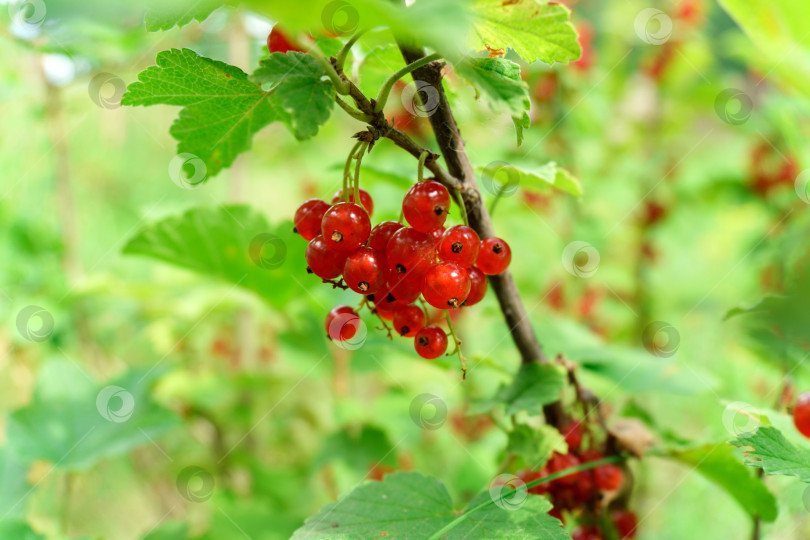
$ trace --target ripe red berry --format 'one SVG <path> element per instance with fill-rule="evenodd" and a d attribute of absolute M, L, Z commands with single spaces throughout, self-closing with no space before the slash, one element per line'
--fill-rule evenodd
<path fill-rule="evenodd" d="M 282 53 L 286 53 L 289 51 L 293 51 L 306 52 L 295 46 L 281 30 L 277 23 L 272 29 L 267 39 L 267 46 L 270 53 L 278 52 Z"/>
<path fill-rule="evenodd" d="M 406 194 L 403 200 L 403 212 L 405 218 L 411 226 L 419 231 L 427 233 L 443 225 L 449 212 L 450 202 L 450 195 L 446 188 L 438 182 L 431 180 L 427 180 L 413 185 Z"/>
<path fill-rule="evenodd" d="M 400 229 L 404 227 L 404 225 L 396 221 L 383 221 L 375 226 L 371 231 L 369 236 L 368 245 L 382 254 L 385 255 L 388 242 L 393 234 Z"/>
<path fill-rule="evenodd" d="M 321 222 L 325 212 L 329 209 L 330 205 L 324 201 L 319 199 L 314 198 L 304 201 L 296 211 L 294 217 L 294 231 L 301 235 L 305 240 L 309 241 L 321 233 Z"/>
<path fill-rule="evenodd" d="M 797 402 L 793 410 L 793 414 L 794 424 L 800 433 L 801 433 L 806 437 L 810 438 L 810 391 L 802 394 L 798 397 Z"/>
<path fill-rule="evenodd" d="M 334 308 L 328 313 L 325 323 L 327 334 L 332 340 L 339 341 L 345 341 L 354 337 L 360 322 L 360 318 L 350 306 L 342 305 Z"/>
<path fill-rule="evenodd" d="M 346 258 L 346 254 L 330 250 L 322 236 L 318 235 L 310 241 L 307 247 L 305 257 L 309 268 L 314 274 L 323 279 L 333 279 L 341 275 L 343 270 Z"/>
<path fill-rule="evenodd" d="M 347 202 L 334 205 L 324 215 L 321 226 L 322 234 L 329 248 L 336 252 L 349 253 L 358 248 L 366 242 L 370 234 L 371 226 L 368 213 L 359 205 L 352 203 Z"/>
<path fill-rule="evenodd" d="M 594 481 L 599 489 L 607 491 L 615 491 L 619 489 L 623 482 L 623 474 L 621 469 L 615 465 L 611 464 L 607 464 L 605 465 L 600 465 L 593 470 Z"/>
<path fill-rule="evenodd" d="M 566 469 L 579 465 L 580 461 L 574 454 L 559 454 L 555 453 L 552 456 L 547 465 L 549 474 L 554 474 Z M 553 486 L 572 486 L 576 484 L 578 478 L 577 474 L 570 474 L 551 481 Z"/>
<path fill-rule="evenodd" d="M 621 539 L 631 539 L 635 537 L 637 533 L 638 521 L 635 513 L 630 510 L 622 509 L 618 510 L 614 510 L 611 514 L 611 518 L 616 531 Z"/>
<path fill-rule="evenodd" d="M 590 470 L 586 470 L 576 474 L 576 482 L 573 487 L 573 494 L 578 504 L 580 505 L 592 499 L 597 493 L 594 476 Z"/>
<path fill-rule="evenodd" d="M 457 225 L 447 229 L 443 234 L 438 249 L 438 258 L 443 261 L 456 263 L 463 267 L 470 267 L 475 263 L 479 252 L 480 240 L 476 232 L 470 227 L 463 225 Z"/>
<path fill-rule="evenodd" d="M 377 314 L 382 318 L 386 320 L 392 320 L 393 318 L 394 310 L 400 305 L 392 295 L 386 289 L 378 293 L 368 297 L 374 302 L 374 307 Z"/>
<path fill-rule="evenodd" d="M 446 262 L 435 264 L 429 268 L 425 276 L 422 293 L 425 299 L 430 305 L 439 309 L 459 308 L 470 293 L 471 281 L 467 270 L 454 263 Z"/>
<path fill-rule="evenodd" d="M 386 248 L 386 257 L 389 268 L 400 274 L 425 270 L 434 255 L 434 245 L 430 236 L 411 227 L 403 227 L 394 233 L 391 237 Z"/>
<path fill-rule="evenodd" d="M 383 257 L 375 250 L 369 247 L 361 247 L 347 256 L 343 271 L 343 278 L 350 289 L 361 294 L 373 294 L 379 292 L 385 288 L 385 277 L 384 273 L 385 263 Z"/>
<path fill-rule="evenodd" d="M 591 526 L 578 526 L 572 531 L 571 536 L 572 540 L 603 540 L 603 537 L 600 532 L 598 528 Z"/>
<path fill-rule="evenodd" d="M 579 450 L 582 442 L 583 432 L 581 422 L 570 421 L 563 426 L 560 430 L 561 434 L 563 435 L 568 447 L 569 452 L 573 452 Z"/>
<path fill-rule="evenodd" d="M 389 291 L 397 301 L 403 304 L 413 303 L 419 296 L 422 292 L 424 286 L 425 270 L 424 265 L 418 265 L 416 269 L 408 272 L 404 274 L 400 274 L 389 268 L 386 272 L 386 281 Z"/>
<path fill-rule="evenodd" d="M 370 216 L 372 216 L 374 207 L 373 200 L 370 194 L 364 189 L 360 188 L 359 191 L 360 203 L 366 210 Z M 339 203 L 343 191 L 342 189 L 335 193 L 331 201 L 333 205 Z M 354 203 L 354 190 L 352 188 L 347 201 Z"/>
<path fill-rule="evenodd" d="M 518 477 L 526 484 L 544 477 L 548 474 L 546 469 L 544 468 L 539 471 L 526 470 L 518 473 Z M 531 494 L 541 495 L 548 492 L 549 488 L 549 482 L 543 482 L 527 489 L 527 492 Z"/>
<path fill-rule="evenodd" d="M 433 359 L 437 358 L 445 353 L 447 348 L 448 343 L 447 336 L 443 330 L 436 326 L 425 326 L 415 334 L 414 346 L 417 353 L 422 357 L 426 359 Z"/>
<path fill-rule="evenodd" d="M 488 286 L 486 275 L 479 269 L 475 267 L 471 267 L 467 269 L 471 284 L 470 291 L 462 306 L 471 306 L 476 304 L 482 300 L 487 292 Z"/>
<path fill-rule="evenodd" d="M 444 233 L 446 229 L 443 227 L 439 227 L 434 229 L 428 233 L 433 240 L 436 248 L 438 251 L 439 244 Z"/>
<path fill-rule="evenodd" d="M 498 238 L 487 238 L 481 241 L 479 253 L 476 262 L 476 266 L 483 272 L 488 275 L 497 275 L 504 271 L 509 265 L 511 261 L 511 250 L 506 242 Z"/>
<path fill-rule="evenodd" d="M 424 311 L 419 307 L 413 304 L 407 304 L 396 308 L 394 312 L 393 323 L 394 328 L 402 337 L 411 337 L 416 335 L 418 331 L 424 327 L 426 321 Z"/>

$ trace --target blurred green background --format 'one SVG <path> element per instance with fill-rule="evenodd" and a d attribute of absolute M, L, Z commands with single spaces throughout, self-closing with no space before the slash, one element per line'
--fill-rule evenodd
<path fill-rule="evenodd" d="M 0 314 L 0 524 L 1 538 L 287 538 L 310 514 L 365 479 L 392 470 L 415 470 L 440 478 L 462 502 L 487 486 L 498 469 L 507 437 L 487 415 L 468 413 L 514 375 L 520 363 L 493 295 L 460 316 L 458 326 L 472 368 L 462 383 L 455 358 L 422 361 L 403 338 L 390 342 L 368 317 L 368 340 L 355 352 L 337 348 L 324 337 L 322 319 L 333 305 L 357 302 L 353 294 L 331 289 L 304 271 L 304 241 L 290 233 L 293 210 L 306 197 L 330 198 L 340 183 L 343 162 L 360 124 L 336 111 L 316 138 L 298 143 L 281 124 L 272 124 L 253 139 L 253 150 L 196 190 L 181 189 L 167 174 L 176 146 L 168 131 L 178 109 L 119 107 L 120 91 L 164 49 L 185 47 L 251 71 L 266 53 L 265 40 L 272 23 L 243 9 L 222 8 L 203 22 L 160 33 L 145 33 L 138 14 L 122 7 L 119 21 L 70 12 L 72 5 L 51 4 L 41 28 L 17 27 L 5 17 L 0 45 L 0 228 Z M 510 117 L 493 110 L 452 72 L 447 87 L 473 163 L 482 167 L 496 161 L 532 166 L 554 161 L 580 179 L 583 196 L 521 188 L 504 192 L 494 211 L 495 230 L 513 246 L 512 270 L 544 348 L 580 364 L 581 378 L 605 403 L 612 419 L 649 413 L 658 450 L 674 443 L 673 434 L 692 444 L 721 444 L 735 433 L 722 416 L 729 401 L 774 407 L 787 377 L 799 392 L 810 384 L 803 362 L 806 349 L 808 194 L 801 172 L 809 165 L 810 47 L 802 41 L 810 10 L 797 1 L 757 7 L 697 0 L 658 2 L 567 1 L 585 53 L 574 65 L 521 65 L 532 96 L 531 125 L 518 148 Z M 750 517 L 720 486 L 676 460 L 652 456 L 633 463 L 632 506 L 641 518 L 641 539 L 747 538 L 751 527 Z M 416 175 L 416 161 L 383 140 L 364 161 L 361 183 L 375 197 L 375 220 L 397 219 L 402 195 Z M 768 479 L 781 507 L 777 522 L 765 524 L 763 538 L 798 539 L 810 536 L 802 485 Z M 245 246 L 259 233 L 274 233 L 284 241 L 283 265 L 269 270 L 252 265 Z M 175 233 L 169 262 L 125 252 L 125 247 L 162 225 Z M 422 429 L 408 412 L 415 397 L 435 394 L 449 409 L 440 429 Z M 764 314 L 723 319 L 729 310 L 786 291 L 793 299 Z M 410 117 L 397 98 L 388 107 L 420 142 L 434 148 L 427 119 Z M 566 270 L 565 247 L 578 240 L 593 247 L 567 264 L 597 269 L 590 278 Z M 374 31 L 358 42 L 355 63 L 388 36 Z M 666 16 L 652 30 L 638 23 L 642 10 L 653 7 Z M 671 339 L 651 347 L 650 322 L 664 322 Z M 177 252 L 201 260 L 198 271 L 178 268 Z M 251 276 L 237 286 L 232 272 Z"/>

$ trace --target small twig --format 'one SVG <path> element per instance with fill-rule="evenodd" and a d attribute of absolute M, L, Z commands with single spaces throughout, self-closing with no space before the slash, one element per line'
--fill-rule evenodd
<path fill-rule="evenodd" d="M 345 95 L 349 94 L 349 82 L 340 77 L 340 76 L 331 62 L 316 45 L 312 44 L 308 49 L 308 53 L 311 54 L 322 67 L 332 82 L 336 90 L 340 94 Z"/>
<path fill-rule="evenodd" d="M 442 58 L 437 52 L 432 54 L 425 56 L 415 61 L 410 63 L 393 74 L 385 81 L 375 101 L 374 111 L 378 112 L 382 111 L 387 101 L 389 94 L 397 80 L 417 69 L 433 61 Z"/>
<path fill-rule="evenodd" d="M 344 165 L 343 186 L 340 198 L 341 202 L 349 201 L 349 186 L 348 181 L 351 177 L 351 161 L 363 143 L 362 141 L 358 141 L 351 150 Z"/>
<path fill-rule="evenodd" d="M 335 67 L 336 65 L 337 70 L 342 71 L 346 60 L 349 53 L 352 47 L 359 39 L 365 32 L 365 28 L 364 30 L 360 30 L 353 35 L 340 50 L 336 58 Z"/>
<path fill-rule="evenodd" d="M 322 282 L 327 284 L 331 284 L 333 289 L 338 288 L 342 288 L 340 289 L 347 290 L 349 287 L 345 283 L 342 278 L 339 280 L 334 280 L 322 279 Z"/>
<path fill-rule="evenodd" d="M 423 181 L 424 175 L 424 170 L 425 162 L 429 155 L 429 152 L 426 150 L 420 155 L 418 163 L 417 178 L 417 182 Z"/>
<path fill-rule="evenodd" d="M 359 121 L 368 123 L 372 121 L 373 117 L 365 114 L 356 109 L 344 101 L 340 96 L 336 95 L 335 98 L 337 104 L 348 114 L 353 118 Z"/>
<path fill-rule="evenodd" d="M 354 200 L 356 204 L 361 204 L 359 192 L 359 183 L 360 169 L 363 156 L 370 144 L 366 142 L 361 142 L 359 148 L 355 157 L 356 161 L 354 179 Z"/>
<path fill-rule="evenodd" d="M 377 327 L 376 330 L 385 330 L 389 339 L 393 341 L 393 337 L 392 330 L 388 325 L 383 317 L 381 316 L 376 308 L 375 308 L 370 311 L 377 316 L 383 326 L 382 328 Z"/>
<path fill-rule="evenodd" d="M 450 316 L 449 311 L 445 311 L 445 315 L 449 330 L 450 336 L 453 340 L 455 344 L 455 350 L 446 355 L 450 356 L 457 353 L 462 369 L 462 380 L 466 380 L 466 373 L 467 371 L 466 362 L 460 347 L 462 342 L 457 336 Z"/>

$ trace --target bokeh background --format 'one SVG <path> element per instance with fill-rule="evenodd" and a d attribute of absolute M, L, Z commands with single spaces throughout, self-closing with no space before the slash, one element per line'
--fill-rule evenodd
<path fill-rule="evenodd" d="M 279 123 L 262 130 L 233 167 L 191 190 L 169 177 L 176 143 L 167 133 L 178 109 L 120 107 L 121 93 L 164 49 L 186 47 L 251 71 L 266 53 L 265 40 L 272 23 L 244 9 L 220 9 L 205 21 L 160 33 L 145 33 L 138 11 L 112 4 L 109 17 L 84 13 L 76 3 L 47 2 L 45 12 L 4 10 L 0 40 L 0 317 L 0 529 L 2 538 L 287 538 L 311 513 L 362 481 L 395 470 L 414 470 L 438 477 L 463 502 L 488 485 L 502 461 L 506 437 L 479 405 L 510 379 L 520 365 L 494 297 L 460 315 L 457 325 L 472 368 L 462 383 L 455 358 L 422 361 L 404 339 L 388 340 L 374 319 L 364 319 L 369 335 L 357 350 L 338 349 L 325 338 L 321 321 L 332 306 L 356 302 L 354 295 L 322 285 L 305 271 L 304 241 L 290 233 L 293 210 L 306 197 L 329 198 L 340 185 L 342 165 L 359 124 L 336 111 L 316 138 L 299 143 Z M 545 350 L 579 363 L 582 381 L 603 399 L 611 419 L 641 417 L 657 441 L 651 456 L 633 463 L 632 505 L 641 519 L 639 539 L 748 538 L 752 520 L 729 491 L 689 460 L 675 458 L 672 448 L 719 447 L 736 434 L 733 402 L 778 409 L 781 394 L 810 387 L 805 361 L 808 209 L 810 46 L 804 41 L 810 9 L 798 1 L 755 7 L 732 1 L 684 0 L 664 2 L 568 0 L 584 54 L 572 65 L 522 65 L 532 95 L 531 124 L 518 148 L 510 118 L 493 110 L 451 72 L 447 84 L 472 162 L 482 167 L 497 161 L 536 167 L 553 160 L 580 180 L 583 195 L 489 182 L 483 194 L 494 207 L 495 230 L 513 246 L 512 270 Z M 416 162 L 384 140 L 365 159 L 360 182 L 375 197 L 375 219 L 397 219 L 402 195 L 416 175 Z M 781 506 L 776 522 L 763 525 L 763 538 L 798 539 L 810 536 L 808 497 L 796 481 L 767 479 Z M 199 268 L 181 268 L 183 260 L 138 255 L 137 242 L 153 234 L 168 234 Z M 386 113 L 425 145 L 433 145 L 427 119 L 411 115 L 398 90 Z M 734 307 L 753 305 L 766 295 L 788 293 L 794 300 L 765 315 L 725 316 Z M 250 257 L 246 246 L 262 232 L 283 240 L 264 260 Z M 384 38 L 372 33 L 359 41 L 353 61 L 358 62 Z M 249 273 L 250 290 L 231 278 L 233 272 Z"/>

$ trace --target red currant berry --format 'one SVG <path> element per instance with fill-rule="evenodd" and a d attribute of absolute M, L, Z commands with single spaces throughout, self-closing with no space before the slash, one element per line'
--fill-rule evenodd
<path fill-rule="evenodd" d="M 385 279 L 384 270 L 385 264 L 382 256 L 374 249 L 367 247 L 361 247 L 347 256 L 343 271 L 343 278 L 350 289 L 361 294 L 373 294 L 379 292 L 385 288 Z"/>
<path fill-rule="evenodd" d="M 615 465 L 611 464 L 607 464 L 605 465 L 600 465 L 593 470 L 594 481 L 599 489 L 607 491 L 616 491 L 622 486 L 623 480 L 623 474 L 621 469 Z"/>
<path fill-rule="evenodd" d="M 382 254 L 385 255 L 388 242 L 393 234 L 400 229 L 404 227 L 404 225 L 396 221 L 383 221 L 375 226 L 370 233 L 368 245 Z"/>
<path fill-rule="evenodd" d="M 572 531 L 571 536 L 572 540 L 603 540 L 603 537 L 600 532 L 598 528 L 591 526 L 578 526 Z"/>
<path fill-rule="evenodd" d="M 386 320 L 392 320 L 396 308 L 400 305 L 393 296 L 386 289 L 381 292 L 368 297 L 374 302 L 374 307 L 377 314 L 382 318 Z"/>
<path fill-rule="evenodd" d="M 569 452 L 573 452 L 579 450 L 582 442 L 583 434 L 582 426 L 580 422 L 570 421 L 563 426 L 560 431 L 564 437 L 568 447 Z"/>
<path fill-rule="evenodd" d="M 638 521 L 635 513 L 630 510 L 614 510 L 611 514 L 611 518 L 616 531 L 621 539 L 631 539 L 635 537 L 637 533 Z"/>
<path fill-rule="evenodd" d="M 370 234 L 371 226 L 368 213 L 359 205 L 347 202 L 334 205 L 324 215 L 321 226 L 323 236 L 329 248 L 336 252 L 349 253 L 357 249 L 366 242 Z"/>
<path fill-rule="evenodd" d="M 411 226 L 419 231 L 427 233 L 443 225 L 446 219 L 450 205 L 450 195 L 446 188 L 438 182 L 431 180 L 427 180 L 413 185 L 406 194 L 403 200 L 403 212 L 405 218 Z"/>
<path fill-rule="evenodd" d="M 554 474 L 566 469 L 579 465 L 580 461 L 574 454 L 557 454 L 555 453 L 548 462 L 547 467 L 550 474 Z M 569 474 L 552 481 L 552 486 L 572 486 L 576 484 L 578 477 L 576 474 Z"/>
<path fill-rule="evenodd" d="M 443 227 L 439 227 L 434 229 L 428 233 L 433 240 L 437 250 L 439 246 L 441 239 L 446 229 Z"/>
<path fill-rule="evenodd" d="M 332 340 L 339 341 L 347 341 L 355 336 L 360 323 L 360 318 L 350 306 L 342 305 L 334 308 L 328 313 L 325 323 L 327 334 Z"/>
<path fill-rule="evenodd" d="M 414 346 L 417 353 L 422 357 L 426 359 L 433 359 L 437 358 L 445 353 L 447 348 L 448 343 L 447 336 L 443 330 L 436 326 L 425 326 L 415 334 Z"/>
<path fill-rule="evenodd" d="M 545 468 L 539 471 L 535 471 L 529 470 L 518 473 L 518 477 L 526 484 L 547 476 L 547 471 Z M 527 492 L 531 494 L 541 495 L 548 492 L 549 488 L 549 482 L 543 482 L 527 489 Z"/>
<path fill-rule="evenodd" d="M 343 270 L 346 258 L 346 254 L 330 250 L 322 236 L 318 235 L 310 241 L 307 247 L 305 257 L 310 271 L 322 279 L 333 279 L 341 275 Z"/>
<path fill-rule="evenodd" d="M 447 229 L 444 233 L 439 244 L 438 251 L 438 258 L 443 261 L 456 263 L 464 267 L 468 267 L 473 266 L 478 256 L 480 240 L 476 232 L 470 227 L 463 225 L 457 225 Z"/>
<path fill-rule="evenodd" d="M 423 266 L 419 265 L 416 269 L 404 274 L 400 274 L 389 268 L 386 273 L 387 283 L 389 291 L 399 303 L 406 304 L 413 303 L 419 296 L 422 292 L 424 285 L 425 272 Z"/>
<path fill-rule="evenodd" d="M 471 306 L 476 304 L 482 300 L 487 292 L 488 286 L 486 275 L 474 266 L 467 269 L 471 284 L 470 291 L 462 306 Z"/>
<path fill-rule="evenodd" d="M 295 46 L 281 30 L 277 23 L 272 29 L 267 39 L 267 47 L 270 53 L 278 52 L 282 53 L 286 53 L 289 51 L 295 51 L 304 52 L 303 50 Z"/>
<path fill-rule="evenodd" d="M 329 204 L 322 200 L 313 198 L 307 200 L 299 206 L 294 215 L 294 231 L 301 235 L 305 240 L 309 241 L 321 233 L 321 225 L 322 219 L 325 213 L 329 208 Z"/>
<path fill-rule="evenodd" d="M 412 304 L 408 304 L 399 307 L 394 311 L 393 324 L 395 330 L 403 337 L 411 337 L 416 335 L 416 333 L 424 327 L 426 322 L 424 311 L 418 306 Z"/>
<path fill-rule="evenodd" d="M 471 282 L 468 271 L 455 263 L 437 263 L 430 267 L 425 275 L 424 284 L 422 293 L 426 301 L 432 306 L 439 309 L 459 308 L 470 292 Z"/>
<path fill-rule="evenodd" d="M 793 410 L 793 416 L 794 424 L 799 432 L 810 439 L 810 391 L 802 394 L 798 397 L 797 402 Z"/>
<path fill-rule="evenodd" d="M 488 275 L 496 275 L 501 273 L 508 267 L 511 260 L 511 250 L 506 242 L 498 238 L 488 238 L 481 241 L 479 253 L 476 262 L 476 266 Z"/>
<path fill-rule="evenodd" d="M 372 216 L 374 207 L 373 200 L 370 194 L 364 189 L 360 188 L 359 191 L 360 202 L 370 216 Z M 331 201 L 333 205 L 338 203 L 342 194 L 342 189 L 335 193 Z M 354 203 L 354 191 L 352 188 L 349 195 L 348 202 Z"/>
<path fill-rule="evenodd" d="M 391 237 L 386 248 L 386 257 L 389 268 L 400 274 L 423 271 L 427 268 L 429 262 L 434 258 L 434 245 L 430 236 L 411 227 L 403 227 L 394 233 Z"/>

